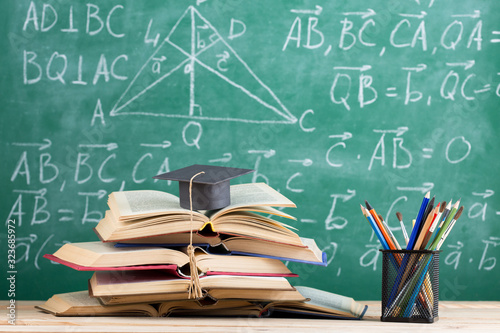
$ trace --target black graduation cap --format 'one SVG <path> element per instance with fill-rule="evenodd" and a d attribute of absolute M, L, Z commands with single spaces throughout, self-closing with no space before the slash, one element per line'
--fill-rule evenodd
<path fill-rule="evenodd" d="M 192 186 L 192 200 L 193 210 L 211 210 L 223 208 L 230 204 L 230 179 L 253 172 L 255 170 L 238 168 L 204 165 L 194 165 L 155 176 L 153 178 L 157 179 L 179 181 L 179 188 L 180 206 L 190 210 L 189 189 L 190 179 L 196 174 L 202 171 L 204 172 L 193 179 Z"/>

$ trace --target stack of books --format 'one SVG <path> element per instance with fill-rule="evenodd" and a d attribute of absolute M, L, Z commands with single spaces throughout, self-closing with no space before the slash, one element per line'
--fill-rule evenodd
<path fill-rule="evenodd" d="M 264 183 L 252 183 L 230 186 L 230 204 L 221 209 L 211 210 L 194 210 L 183 208 L 177 196 L 165 192 L 149 190 L 114 192 L 109 195 L 108 203 L 109 209 L 94 230 L 102 241 L 65 244 L 57 251 L 44 257 L 77 270 L 96 271 L 88 282 L 88 291 L 84 291 L 55 295 L 38 308 L 58 316 L 95 315 L 144 315 L 155 316 L 188 315 L 256 316 L 290 313 L 301 315 L 359 319 L 364 315 L 367 308 L 350 298 L 306 287 L 293 287 L 286 278 L 295 276 L 281 260 L 295 261 L 326 266 L 326 256 L 317 246 L 313 239 L 300 238 L 289 226 L 268 216 L 279 216 L 290 219 L 295 218 L 277 209 L 296 206 L 288 199 Z M 195 298 L 189 293 L 191 274 L 198 275 L 203 296 Z M 189 244 L 193 246 L 197 272 L 192 272 L 187 248 Z"/>

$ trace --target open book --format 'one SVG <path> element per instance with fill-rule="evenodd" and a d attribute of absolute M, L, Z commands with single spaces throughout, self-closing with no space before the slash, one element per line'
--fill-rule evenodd
<path fill-rule="evenodd" d="M 260 306 L 245 300 L 223 300 L 204 304 L 191 300 L 165 302 L 158 305 L 145 303 L 120 305 L 110 305 L 104 306 L 95 298 L 90 297 L 87 291 L 82 291 L 55 295 L 42 305 L 35 307 L 45 312 L 60 316 L 146 316 L 157 317 L 173 315 L 195 315 L 244 316 L 258 316 L 262 309 Z"/>
<path fill-rule="evenodd" d="M 180 207 L 178 197 L 161 191 L 134 191 L 114 192 L 109 196 L 108 205 L 110 209 L 94 230 L 103 242 L 152 243 L 170 245 L 188 243 L 190 231 L 200 234 L 193 238 L 193 243 L 221 244 L 231 252 L 265 256 L 316 263 L 326 265 L 325 255 L 317 247 L 314 240 L 307 240 L 308 245 L 289 226 L 260 214 L 273 215 L 293 219 L 294 217 L 272 207 L 296 207 L 291 201 L 264 183 L 252 183 L 231 186 L 231 205 L 217 211 L 193 211 L 193 223 L 190 222 L 190 211 Z"/>
<path fill-rule="evenodd" d="M 110 194 L 108 202 L 109 210 L 95 229 L 99 236 L 105 241 L 113 241 L 145 237 L 157 235 L 203 230 L 207 232 L 213 232 L 259 238 L 301 246 L 300 238 L 285 225 L 269 218 L 255 213 L 256 212 L 281 216 L 292 219 L 293 217 L 272 207 L 295 207 L 294 203 L 264 183 L 253 183 L 231 186 L 231 205 L 219 210 L 211 211 L 193 212 L 193 224 L 190 223 L 190 210 L 180 207 L 179 198 L 166 192 L 148 190 L 115 192 Z"/>
<path fill-rule="evenodd" d="M 263 315 L 277 317 L 285 316 L 290 317 L 297 317 L 302 316 L 341 319 L 362 319 L 368 307 L 356 302 L 351 298 L 306 287 L 296 287 L 299 291 L 309 298 L 304 301 L 281 301 L 265 303 L 261 302 L 252 302 L 248 300 L 221 300 L 213 299 L 169 301 L 153 304 L 157 302 L 113 305 L 102 305 L 97 299 L 90 297 L 86 291 L 77 292 L 55 295 L 42 305 L 36 307 L 41 310 L 59 316 L 95 316 L 128 315 L 157 316 L 188 316 L 250 316 L 255 317 Z"/>
<path fill-rule="evenodd" d="M 163 293 L 187 293 L 190 285 L 190 280 L 186 279 L 173 277 L 172 275 L 159 270 L 137 271 L 127 270 L 129 271 L 96 271 L 89 281 L 89 292 L 93 297 L 112 296 L 118 296 Z M 212 275 L 200 277 L 200 284 L 202 289 L 257 289 L 280 290 L 295 290 L 284 277 L 262 277 L 235 275 Z"/>
<path fill-rule="evenodd" d="M 94 271 L 105 270 L 137 270 L 160 269 L 172 272 L 180 277 L 190 277 L 189 264 L 189 259 L 186 248 L 172 249 L 161 247 L 115 247 L 113 243 L 91 242 L 83 242 L 81 243 L 66 243 L 52 255 L 43 255 L 46 258 L 78 270 Z M 292 277 L 296 276 L 280 260 L 257 257 L 230 255 L 217 255 L 209 254 L 200 248 L 195 248 L 195 253 L 198 270 L 204 275 L 239 275 L 262 276 L 283 276 Z"/>
<path fill-rule="evenodd" d="M 193 237 L 193 244 L 203 248 L 209 253 L 220 254 L 235 254 L 257 256 L 268 258 L 327 266 L 327 261 L 326 253 L 322 252 L 313 239 L 301 237 L 302 246 L 297 246 L 244 237 L 206 237 L 199 235 L 195 235 L 198 237 Z M 181 233 L 166 235 L 156 236 L 119 242 L 114 245 L 118 247 L 155 246 L 166 246 L 170 247 L 187 246 L 189 243 L 189 233 Z"/>

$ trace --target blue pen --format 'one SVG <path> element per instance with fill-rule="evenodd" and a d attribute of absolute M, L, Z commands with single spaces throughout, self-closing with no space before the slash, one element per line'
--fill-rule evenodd
<path fill-rule="evenodd" d="M 421 223 L 429 201 L 430 196 L 430 192 L 427 192 L 422 202 L 416 221 L 414 226 L 406 249 L 409 250 L 413 250 L 420 228 Z"/>

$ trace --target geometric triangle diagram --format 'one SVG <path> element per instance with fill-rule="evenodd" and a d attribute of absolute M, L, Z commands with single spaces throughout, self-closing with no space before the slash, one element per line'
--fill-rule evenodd
<path fill-rule="evenodd" d="M 142 115 L 179 118 L 216 120 L 223 121 L 236 121 L 252 123 L 294 123 L 298 120 L 292 115 L 269 87 L 265 85 L 216 30 L 193 6 L 189 6 L 176 23 L 169 33 L 137 73 L 111 110 L 110 115 Z"/>

